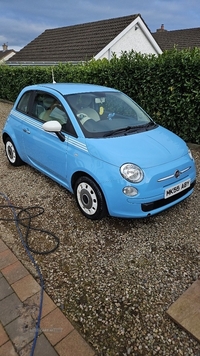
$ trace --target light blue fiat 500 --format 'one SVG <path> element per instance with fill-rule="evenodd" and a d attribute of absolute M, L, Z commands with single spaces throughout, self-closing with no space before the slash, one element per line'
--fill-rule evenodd
<path fill-rule="evenodd" d="M 70 83 L 58 83 L 34 85 L 24 88 L 19 95 L 6 121 L 2 135 L 8 160 L 15 167 L 25 162 L 54 180 L 66 188 L 75 195 L 78 206 L 83 214 L 90 219 L 100 219 L 107 215 L 126 218 L 141 218 L 156 214 L 180 202 L 192 194 L 194 188 L 196 176 L 195 162 L 189 149 L 184 141 L 171 132 L 155 123 L 133 100 L 118 90 L 95 85 Z"/>

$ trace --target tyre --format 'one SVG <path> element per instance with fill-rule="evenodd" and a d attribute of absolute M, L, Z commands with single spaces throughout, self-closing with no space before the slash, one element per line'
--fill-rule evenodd
<path fill-rule="evenodd" d="M 19 166 L 23 164 L 23 162 L 19 156 L 17 151 L 11 139 L 9 138 L 7 138 L 5 144 L 5 150 L 7 158 L 10 164 L 14 166 Z"/>
<path fill-rule="evenodd" d="M 106 214 L 107 216 L 107 209 L 104 197 L 100 189 L 96 183 L 90 178 L 86 176 L 83 176 L 76 181 L 74 191 L 77 203 L 79 208 L 83 214 L 85 216 L 90 219 L 94 220 L 98 220 L 102 219 Z"/>

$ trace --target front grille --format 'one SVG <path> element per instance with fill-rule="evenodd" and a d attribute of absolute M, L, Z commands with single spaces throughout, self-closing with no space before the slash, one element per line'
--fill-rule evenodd
<path fill-rule="evenodd" d="M 179 193 L 174 195 L 169 198 L 165 199 L 162 199 L 155 201 L 147 203 L 141 204 L 142 211 L 147 212 L 154 210 L 169 204 L 173 202 L 182 197 L 191 190 L 193 189 L 196 183 L 196 179 L 195 181 L 191 183 L 190 187 L 184 190 Z"/>

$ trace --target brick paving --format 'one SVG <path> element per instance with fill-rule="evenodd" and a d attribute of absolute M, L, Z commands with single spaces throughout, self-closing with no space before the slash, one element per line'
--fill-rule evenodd
<path fill-rule="evenodd" d="M 39 307 L 41 289 L 39 285 L 17 258 L 0 238 L 0 356 L 27 356 L 31 355 L 35 333 L 35 326 L 37 319 Z M 44 292 L 42 313 L 41 318 L 40 328 L 33 356 L 95 356 L 95 352 L 75 329 L 71 323 L 54 303 L 48 295 Z"/>

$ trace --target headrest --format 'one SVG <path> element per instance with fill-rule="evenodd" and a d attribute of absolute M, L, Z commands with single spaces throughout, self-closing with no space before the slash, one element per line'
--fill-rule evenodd
<path fill-rule="evenodd" d="M 91 104 L 92 100 L 92 96 L 88 94 L 84 94 L 82 95 L 81 96 L 81 106 L 83 107 L 87 107 Z"/>
<path fill-rule="evenodd" d="M 68 96 L 68 100 L 70 105 L 74 108 L 76 109 L 78 105 L 78 101 L 79 97 L 78 94 L 70 94 L 72 95 Z"/>
<path fill-rule="evenodd" d="M 52 97 L 47 97 L 43 99 L 43 104 L 46 109 L 50 108 L 51 106 L 55 101 L 56 100 Z"/>

